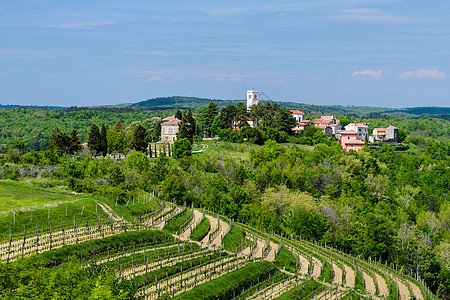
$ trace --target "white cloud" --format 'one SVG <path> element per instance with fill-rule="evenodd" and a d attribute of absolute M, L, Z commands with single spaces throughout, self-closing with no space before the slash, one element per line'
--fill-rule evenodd
<path fill-rule="evenodd" d="M 232 77 L 228 78 L 222 77 L 217 77 L 212 80 L 220 82 L 224 81 L 237 82 L 241 82 L 243 79 L 239 77 Z"/>
<path fill-rule="evenodd" d="M 158 81 L 162 81 L 162 78 L 158 76 L 155 76 L 148 79 L 149 82 Z"/>
<path fill-rule="evenodd" d="M 264 79 L 266 80 L 261 80 L 262 82 L 273 85 L 278 86 L 285 86 L 289 84 L 286 81 L 278 79 Z"/>
<path fill-rule="evenodd" d="M 359 71 L 355 71 L 352 73 L 352 77 L 355 78 L 375 79 L 381 79 L 382 77 L 382 70 L 375 70 L 365 69 L 367 70 Z"/>
<path fill-rule="evenodd" d="M 144 55 L 163 56 L 179 56 L 194 55 L 193 53 L 185 52 L 177 52 L 159 51 L 125 51 L 125 53 L 138 54 Z"/>
<path fill-rule="evenodd" d="M 431 70 L 419 69 L 420 70 L 411 71 L 407 71 L 400 74 L 399 77 L 403 79 L 411 78 L 428 79 L 443 79 L 447 77 L 446 73 L 439 71 L 436 69 Z"/>
<path fill-rule="evenodd" d="M 75 23 L 61 24 L 48 26 L 51 27 L 52 27 L 64 29 L 78 29 L 89 28 L 95 26 L 99 26 L 110 25 L 116 23 L 114 20 L 109 20 L 105 21 L 99 21 L 89 22 L 79 23 Z"/>
<path fill-rule="evenodd" d="M 411 23 L 424 22 L 425 20 L 421 18 L 412 18 L 408 16 L 404 15 L 395 15 L 391 14 L 375 9 L 360 8 L 358 9 L 350 9 L 340 10 L 334 11 L 331 15 L 332 19 L 337 21 L 350 22 L 362 22 L 383 23 L 400 24 L 407 23 Z"/>

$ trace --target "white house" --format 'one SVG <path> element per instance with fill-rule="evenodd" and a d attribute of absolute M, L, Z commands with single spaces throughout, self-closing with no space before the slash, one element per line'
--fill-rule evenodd
<path fill-rule="evenodd" d="M 290 110 L 290 111 L 295 119 L 296 119 L 297 122 L 300 122 L 304 120 L 305 114 L 305 113 L 298 110 Z"/>
<path fill-rule="evenodd" d="M 365 140 L 369 135 L 369 128 L 366 124 L 360 123 L 351 123 L 345 126 L 345 128 L 346 131 L 355 131 L 356 133 L 356 138 L 358 139 Z"/>

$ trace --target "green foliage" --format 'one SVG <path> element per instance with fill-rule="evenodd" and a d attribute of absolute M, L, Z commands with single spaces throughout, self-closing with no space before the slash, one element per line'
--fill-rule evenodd
<path fill-rule="evenodd" d="M 264 146 L 257 150 L 250 150 L 250 158 L 257 164 L 264 162 L 270 161 L 278 158 L 279 155 L 285 152 L 285 148 L 281 146 L 276 142 L 272 140 L 268 140 L 264 145 Z"/>
<path fill-rule="evenodd" d="M 160 268 L 156 270 L 146 273 L 144 275 L 134 278 L 132 281 L 136 286 L 141 287 L 145 284 L 151 282 L 155 282 L 155 278 L 158 281 L 162 279 L 179 273 L 187 271 L 192 268 L 205 265 L 212 262 L 228 256 L 228 253 L 216 251 L 207 255 L 192 259 L 176 262 L 174 265 Z"/>
<path fill-rule="evenodd" d="M 242 292 L 242 289 L 250 287 L 250 283 L 256 284 L 260 279 L 260 281 L 266 278 L 275 271 L 275 266 L 270 262 L 264 261 L 262 262 L 252 263 L 245 266 L 240 269 L 224 275 L 218 278 L 204 284 L 198 286 L 193 289 L 174 298 L 175 299 L 218 299 L 216 298 L 225 299 L 232 299 L 234 290 L 236 297 Z"/>
<path fill-rule="evenodd" d="M 179 158 L 187 157 L 192 155 L 192 145 L 188 138 L 183 138 L 175 140 L 173 150 L 173 157 L 178 159 Z"/>
<path fill-rule="evenodd" d="M 241 228 L 234 224 L 232 224 L 232 226 L 228 233 L 223 237 L 223 241 L 224 249 L 232 252 L 236 252 L 236 249 L 243 246 L 248 244 L 248 240 L 246 239 L 246 235 L 244 230 L 241 229 Z"/>
<path fill-rule="evenodd" d="M 180 124 L 178 132 L 176 133 L 177 139 L 177 140 L 187 138 L 192 144 L 196 126 L 196 121 L 193 116 L 191 109 L 189 109 L 187 113 L 185 111 L 182 115 L 180 121 L 181 119 L 181 124 Z"/>
<path fill-rule="evenodd" d="M 284 246 L 282 246 L 280 250 L 277 254 L 274 263 L 277 267 L 281 269 L 285 268 L 285 270 L 289 272 L 294 273 L 296 272 L 297 264 L 297 257 L 290 251 Z"/>
<path fill-rule="evenodd" d="M 88 143 L 88 147 L 96 154 L 101 154 L 102 147 L 102 143 L 99 129 L 97 125 L 96 124 L 92 124 L 91 127 L 89 134 Z"/>
<path fill-rule="evenodd" d="M 72 132 L 70 137 L 59 129 L 57 126 L 53 132 L 49 145 L 49 149 L 53 151 L 60 153 L 58 154 L 72 153 L 76 151 L 78 147 L 77 146 L 76 142 L 77 136 L 76 130 Z"/>
<path fill-rule="evenodd" d="M 354 285 L 355 290 L 360 291 L 358 292 L 364 293 L 365 291 L 364 281 L 362 272 L 360 271 L 362 270 L 358 270 L 358 272 L 355 279 L 355 287 Z"/>
<path fill-rule="evenodd" d="M 181 234 L 180 230 L 185 229 L 180 226 L 186 225 L 187 222 L 192 219 L 192 212 L 190 209 L 186 208 L 185 209 L 166 222 L 163 229 L 173 233 L 179 232 L 177 233 Z"/>
<path fill-rule="evenodd" d="M 133 169 L 134 169 L 140 173 L 148 171 L 150 164 L 148 157 L 146 155 L 139 151 L 132 151 L 127 157 L 124 163 L 128 168 Z"/>
<path fill-rule="evenodd" d="M 132 137 L 131 145 L 135 150 L 144 153 L 148 152 L 147 151 L 149 139 L 148 141 L 148 135 L 147 130 L 143 125 L 139 124 L 135 127 Z"/>
<path fill-rule="evenodd" d="M 283 300 L 288 300 L 295 299 L 302 300 L 313 299 L 313 297 L 321 292 L 324 286 L 320 283 L 314 280 L 310 279 L 298 285 L 292 289 L 284 293 L 279 297 L 276 299 Z"/>
<path fill-rule="evenodd" d="M 210 102 L 202 111 L 199 118 L 200 120 L 200 124 L 202 124 L 203 129 L 206 136 L 211 136 L 211 128 L 214 120 L 217 115 L 219 114 L 218 105 L 212 102 Z"/>
<path fill-rule="evenodd" d="M 123 153 L 127 146 L 127 139 L 125 133 L 122 131 L 111 130 L 107 130 L 107 145 L 108 153 L 111 154 L 116 154 Z"/>
<path fill-rule="evenodd" d="M 360 295 L 353 291 L 348 292 L 343 298 L 340 299 L 349 300 L 354 300 L 367 299 L 367 298 Z"/>
<path fill-rule="evenodd" d="M 34 263 L 32 258 L 6 265 L 0 264 L 0 270 L 4 280 L 0 280 L 0 289 L 6 298 L 25 299 L 67 299 L 71 298 L 84 299 L 125 299 L 129 298 L 134 294 L 135 290 L 132 286 L 118 280 L 102 266 L 91 266 L 87 268 L 83 268 L 81 263 L 77 260 L 73 259 L 58 266 L 53 268 L 38 268 Z"/>
<path fill-rule="evenodd" d="M 108 147 L 107 136 L 106 127 L 104 123 L 103 123 L 101 128 L 100 135 L 100 152 L 102 156 L 106 156 L 108 152 Z"/>
<path fill-rule="evenodd" d="M 192 231 L 192 232 L 189 238 L 195 241 L 201 241 L 209 232 L 211 227 L 209 219 L 206 217 L 201 220 L 201 221 Z"/>
<path fill-rule="evenodd" d="M 332 283 L 333 281 L 334 275 L 332 267 L 330 263 L 326 260 L 324 260 L 320 276 L 319 275 L 318 281 L 321 281 L 325 279 L 325 282 Z M 356 286 L 356 283 L 355 284 Z"/>
<path fill-rule="evenodd" d="M 47 266 L 58 265 L 73 255 L 79 259 L 83 258 L 86 260 L 93 258 L 94 254 L 98 260 L 98 258 L 107 256 L 108 249 L 113 252 L 122 250 L 122 247 L 126 247 L 128 251 L 129 249 L 133 245 L 139 244 L 137 248 L 143 247 L 144 243 L 150 247 L 158 245 L 162 245 L 173 241 L 172 236 L 164 232 L 155 230 L 146 230 L 142 231 L 138 231 L 128 232 L 99 239 L 90 240 L 79 244 L 67 245 L 57 249 L 38 254 L 35 259 L 38 264 L 42 266 Z"/>

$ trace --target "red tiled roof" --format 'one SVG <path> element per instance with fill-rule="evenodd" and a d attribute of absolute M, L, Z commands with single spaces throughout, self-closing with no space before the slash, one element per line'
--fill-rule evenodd
<path fill-rule="evenodd" d="M 181 123 L 181 121 L 175 118 L 176 119 L 173 119 L 169 121 L 162 123 L 162 125 L 179 125 L 177 124 Z"/>
<path fill-rule="evenodd" d="M 386 131 L 386 128 L 376 128 L 373 130 L 382 131 Z"/>
<path fill-rule="evenodd" d="M 299 123 L 308 123 L 312 120 L 303 120 Z"/>
<path fill-rule="evenodd" d="M 340 132 L 341 135 L 356 135 L 356 132 L 354 131 L 343 131 L 345 132 Z"/>
<path fill-rule="evenodd" d="M 289 111 L 293 113 L 291 114 L 303 114 L 304 116 L 305 113 L 298 110 L 291 110 Z"/>
<path fill-rule="evenodd" d="M 162 122 L 169 121 L 176 119 L 174 116 L 169 116 L 161 120 L 164 121 Z"/>
<path fill-rule="evenodd" d="M 356 127 L 367 128 L 368 128 L 368 126 L 362 123 L 356 123 Z"/>

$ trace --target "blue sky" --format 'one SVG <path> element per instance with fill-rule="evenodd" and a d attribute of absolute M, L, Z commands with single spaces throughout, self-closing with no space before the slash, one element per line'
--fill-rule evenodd
<path fill-rule="evenodd" d="M 390 107 L 433 106 L 450 106 L 450 1 L 326 0 L 285 1 L 125 1 L 103 0 L 89 1 L 47 0 L 23 1 L 0 1 L 0 104 L 82 106 L 114 104 L 140 101 L 159 96 L 192 96 L 223 99 L 244 99 L 247 88 L 263 91 L 273 100 L 318 104 L 364 105 Z"/>

